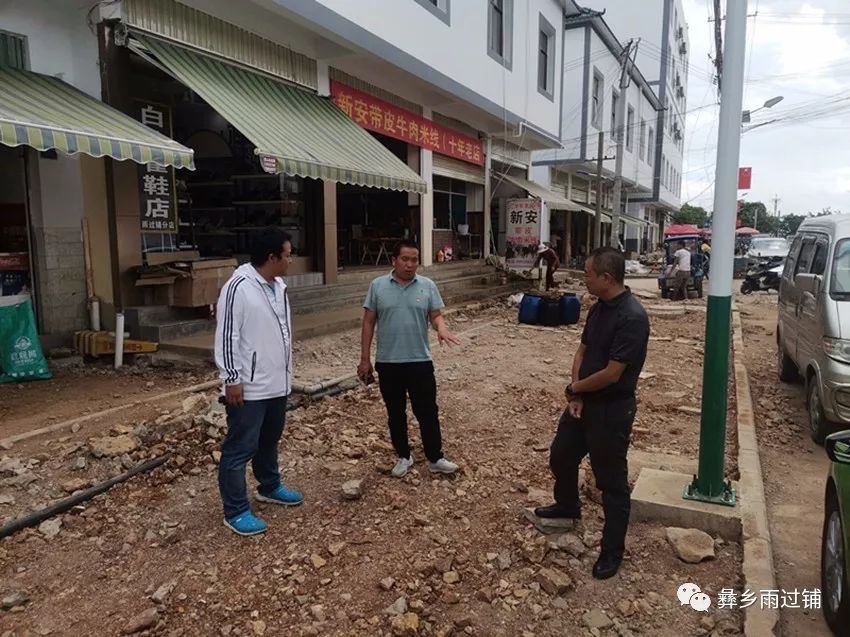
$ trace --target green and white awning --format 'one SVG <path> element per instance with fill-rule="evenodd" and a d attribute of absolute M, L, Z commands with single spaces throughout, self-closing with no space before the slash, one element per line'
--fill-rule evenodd
<path fill-rule="evenodd" d="M 0 65 L 0 143 L 12 147 L 26 145 L 40 151 L 55 150 L 70 154 L 84 153 L 96 157 L 108 156 L 116 159 L 193 169 L 193 151 L 102 102 L 95 99 L 57 78 Z"/>
<path fill-rule="evenodd" d="M 425 181 L 371 135 L 352 121 L 328 99 L 289 85 L 265 75 L 189 49 L 149 37 L 139 36 L 145 47 L 178 79 L 197 93 L 219 113 L 244 134 L 255 146 L 256 155 L 275 158 L 278 171 L 289 175 L 337 181 L 349 184 L 422 193 L 428 191 Z"/>
<path fill-rule="evenodd" d="M 543 200 L 552 210 L 583 211 L 583 207 L 571 201 L 564 196 L 554 192 L 537 183 L 509 174 L 505 174 L 503 178 L 512 183 L 516 186 L 526 191 L 532 196 Z"/>

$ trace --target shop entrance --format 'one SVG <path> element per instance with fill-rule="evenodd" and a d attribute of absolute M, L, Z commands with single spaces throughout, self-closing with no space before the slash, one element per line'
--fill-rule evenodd
<path fill-rule="evenodd" d="M 249 261 L 251 239 L 268 226 L 281 227 L 292 235 L 293 254 L 292 275 L 315 270 L 317 226 L 308 220 L 307 210 L 321 208 L 321 183 L 317 180 L 265 172 L 254 152 L 255 146 L 233 125 L 191 89 L 137 55 L 131 54 L 131 83 L 133 101 L 141 121 L 167 135 L 194 150 L 196 170 L 159 171 L 149 166 L 140 168 L 140 215 L 142 251 L 146 262 L 163 262 L 162 258 L 151 259 L 151 255 L 164 252 L 196 253 L 201 258 L 234 258 L 239 264 Z M 163 232 L 158 225 L 167 222 Z"/>
<path fill-rule="evenodd" d="M 21 294 L 32 294 L 34 279 L 32 272 L 29 235 L 29 218 L 27 206 L 27 189 L 25 171 L 25 150 L 21 148 L 12 148 L 0 145 L 0 174 L 4 175 L 0 183 L 0 296 L 9 296 Z"/>
<path fill-rule="evenodd" d="M 411 198 L 407 192 L 343 184 L 337 186 L 337 223 L 339 263 L 344 270 L 354 267 L 386 265 L 391 263 L 391 254 L 396 244 L 402 240 L 419 240 L 419 213 L 418 196 L 412 197 L 418 204 L 410 205 Z M 406 163 L 408 154 L 408 144 L 390 137 L 375 133 L 369 133 L 388 149 L 401 161 Z"/>

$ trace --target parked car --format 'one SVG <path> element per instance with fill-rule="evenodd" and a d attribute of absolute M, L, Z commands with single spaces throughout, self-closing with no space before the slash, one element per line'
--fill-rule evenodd
<path fill-rule="evenodd" d="M 767 261 L 768 265 L 776 265 L 783 261 L 789 252 L 789 244 L 785 238 L 767 237 L 752 237 L 747 253 L 750 267 L 751 266 Z"/>
<path fill-rule="evenodd" d="M 821 564 L 821 586 L 823 611 L 825 619 L 835 635 L 850 635 L 850 431 L 843 431 L 829 436 L 824 443 L 831 463 L 825 494 L 825 513 L 822 537 Z"/>
<path fill-rule="evenodd" d="M 834 215 L 804 220 L 795 236 L 786 259 L 779 290 L 778 326 L 776 331 L 780 379 L 789 382 L 801 377 L 805 383 L 811 436 L 819 445 L 831 431 L 850 427 L 850 215 Z"/>

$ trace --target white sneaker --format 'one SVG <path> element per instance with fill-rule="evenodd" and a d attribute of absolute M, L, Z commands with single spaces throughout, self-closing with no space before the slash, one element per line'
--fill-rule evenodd
<path fill-rule="evenodd" d="M 444 458 L 440 458 L 439 460 L 430 464 L 430 471 L 433 473 L 452 474 L 458 471 L 459 467 L 458 465 Z"/>
<path fill-rule="evenodd" d="M 400 478 L 404 477 L 408 472 L 408 470 L 414 465 L 413 460 L 411 456 L 407 458 L 399 458 L 392 470 L 391 473 L 393 477 Z"/>

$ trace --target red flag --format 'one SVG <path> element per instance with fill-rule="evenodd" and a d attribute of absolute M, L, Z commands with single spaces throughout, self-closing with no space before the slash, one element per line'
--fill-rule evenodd
<path fill-rule="evenodd" d="M 752 167 L 739 167 L 738 186 L 738 190 L 749 190 L 751 187 L 752 171 Z"/>

